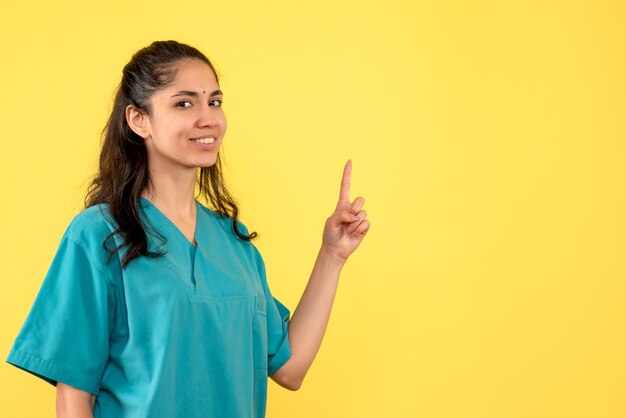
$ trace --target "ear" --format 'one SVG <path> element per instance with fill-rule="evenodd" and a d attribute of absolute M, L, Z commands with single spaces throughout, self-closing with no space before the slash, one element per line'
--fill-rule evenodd
<path fill-rule="evenodd" d="M 145 139 L 150 136 L 150 126 L 148 116 L 143 112 L 139 109 L 132 105 L 128 105 L 125 110 L 125 114 L 126 120 L 129 126 L 136 134 Z"/>

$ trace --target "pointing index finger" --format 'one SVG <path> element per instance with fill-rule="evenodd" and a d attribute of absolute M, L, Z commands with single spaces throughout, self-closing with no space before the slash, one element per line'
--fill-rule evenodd
<path fill-rule="evenodd" d="M 345 201 L 349 202 L 350 185 L 351 177 L 352 164 L 350 158 L 346 164 L 344 168 L 342 180 L 341 184 L 339 200 L 341 201 Z"/>

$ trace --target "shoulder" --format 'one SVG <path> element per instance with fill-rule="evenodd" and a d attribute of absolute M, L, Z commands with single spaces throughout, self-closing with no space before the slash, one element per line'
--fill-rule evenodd
<path fill-rule="evenodd" d="M 211 217 L 215 219 L 222 228 L 224 230 L 236 237 L 232 228 L 233 218 L 211 209 L 207 207 L 200 203 L 199 208 L 206 214 Z M 240 232 L 249 235 L 248 229 L 245 224 L 238 219 L 236 222 L 237 228 Z M 241 241 L 248 243 L 248 241 L 240 240 Z"/>
<path fill-rule="evenodd" d="M 107 203 L 102 203 L 84 209 L 74 216 L 65 233 L 69 238 L 75 241 L 88 243 L 95 239 L 103 239 L 116 229 L 116 225 L 109 211 Z"/>
<path fill-rule="evenodd" d="M 242 250 L 246 257 L 251 258 L 256 265 L 263 262 L 260 252 L 252 242 L 238 237 L 233 230 L 233 218 L 210 209 L 201 204 L 200 205 L 201 209 L 208 215 L 214 218 L 229 241 Z M 238 231 L 243 234 L 249 235 L 249 230 L 245 223 L 238 219 L 237 218 L 236 223 Z"/>
<path fill-rule="evenodd" d="M 74 216 L 63 235 L 63 239 L 71 242 L 82 249 L 88 256 L 103 268 L 108 264 L 109 255 L 104 242 L 110 239 L 117 226 L 108 209 L 108 205 L 104 203 L 88 207 L 84 209 Z"/>

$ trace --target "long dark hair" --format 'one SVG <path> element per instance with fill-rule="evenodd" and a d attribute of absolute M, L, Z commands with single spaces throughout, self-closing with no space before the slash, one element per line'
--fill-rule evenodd
<path fill-rule="evenodd" d="M 166 87 L 174 80 L 176 73 L 176 64 L 183 59 L 197 59 L 207 64 L 212 69 L 219 84 L 217 72 L 207 57 L 194 47 L 174 41 L 156 41 L 149 46 L 137 51 L 123 69 L 123 77 L 116 91 L 113 109 L 102 132 L 103 141 L 98 171 L 88 188 L 84 203 L 86 208 L 102 203 L 108 204 L 109 211 L 117 223 L 117 228 L 104 239 L 103 246 L 109 253 L 108 261 L 114 253 L 124 247 L 128 249 L 121 263 L 123 269 L 134 259 L 142 255 L 150 257 L 159 257 L 165 253 L 148 251 L 146 227 L 152 231 L 152 226 L 143 224 L 139 212 L 141 194 L 151 181 L 148 166 L 147 150 L 141 137 L 130 128 L 126 120 L 125 112 L 128 105 L 133 105 L 151 116 L 150 99 L 154 93 Z M 257 236 L 256 232 L 247 235 L 239 231 L 237 223 L 238 207 L 234 199 L 227 190 L 222 174 L 220 153 L 218 153 L 215 164 L 209 167 L 201 167 L 197 180 L 200 193 L 216 212 L 231 219 L 231 226 L 235 235 L 244 240 L 249 241 Z M 117 233 L 123 238 L 122 244 L 112 249 L 105 244 Z"/>

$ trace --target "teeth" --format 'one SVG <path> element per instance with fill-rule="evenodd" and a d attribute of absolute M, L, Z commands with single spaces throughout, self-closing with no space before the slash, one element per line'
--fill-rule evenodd
<path fill-rule="evenodd" d="M 216 138 L 210 137 L 206 138 L 201 138 L 192 140 L 192 141 L 197 142 L 204 144 L 210 144 L 214 143 L 215 139 Z"/>

